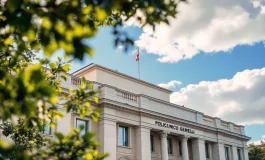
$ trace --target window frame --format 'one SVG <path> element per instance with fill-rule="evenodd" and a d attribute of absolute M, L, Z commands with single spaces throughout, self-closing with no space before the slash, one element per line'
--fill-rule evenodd
<path fill-rule="evenodd" d="M 243 160 L 242 157 L 242 149 L 241 148 L 237 148 L 237 153 L 238 157 L 237 155 L 238 159 L 239 160 Z"/>
<path fill-rule="evenodd" d="M 168 137 L 170 138 L 167 138 L 167 144 L 168 148 L 167 151 L 168 149 L 168 154 L 171 155 L 173 154 L 173 147 L 172 138 Z"/>
<path fill-rule="evenodd" d="M 225 160 L 231 160 L 230 153 L 230 147 L 228 146 L 224 146 L 225 152 Z"/>
<path fill-rule="evenodd" d="M 179 147 L 179 156 L 182 156 L 182 143 L 179 139 L 178 143 Z"/>
<path fill-rule="evenodd" d="M 151 153 L 155 152 L 155 148 L 154 135 L 151 134 L 150 137 L 150 145 Z"/>
<path fill-rule="evenodd" d="M 209 143 L 206 142 L 205 145 L 205 155 L 207 159 L 210 159 L 210 152 L 209 147 Z"/>
<path fill-rule="evenodd" d="M 50 123 L 45 123 L 47 124 L 43 125 L 43 129 L 40 133 L 44 135 L 52 135 L 52 128 L 50 127 Z M 46 127 L 44 126 L 49 125 L 48 129 L 49 127 L 49 129 L 48 133 L 45 133 L 45 129 Z"/>
<path fill-rule="evenodd" d="M 122 125 L 118 125 L 118 146 L 125 147 L 130 147 L 130 134 L 129 131 L 130 133 L 130 128 L 128 126 Z M 126 130 L 123 130 L 123 133 L 122 133 L 124 137 L 122 138 L 123 140 L 122 144 L 120 141 L 120 135 L 121 137 L 120 132 L 120 128 L 128 129 L 127 130 L 127 136 L 126 135 L 124 131 L 126 131 Z M 127 139 L 127 144 L 126 142 Z"/>
<path fill-rule="evenodd" d="M 79 129 L 77 125 L 78 120 L 83 121 L 85 121 L 85 125 L 86 123 L 85 128 L 85 133 L 84 134 L 88 133 L 90 130 L 90 120 L 85 118 L 83 118 L 83 119 L 79 117 L 75 117 L 74 127 Z"/>

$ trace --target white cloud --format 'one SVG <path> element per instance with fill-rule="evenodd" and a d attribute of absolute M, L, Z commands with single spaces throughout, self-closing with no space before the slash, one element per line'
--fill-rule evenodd
<path fill-rule="evenodd" d="M 176 19 L 170 19 L 170 26 L 163 24 L 158 25 L 154 33 L 151 28 L 147 26 L 143 28 L 143 33 L 135 43 L 142 49 L 144 49 L 149 53 L 159 55 L 158 61 L 174 63 L 180 60 L 189 59 L 203 51 L 204 52 L 212 52 L 229 51 L 238 45 L 252 45 L 255 43 L 260 42 L 265 40 L 265 0 L 217 0 L 189 0 L 189 3 L 180 3 L 178 9 L 179 13 Z M 127 25 L 138 25 L 135 19 L 131 18 L 127 23 Z"/>
<path fill-rule="evenodd" d="M 223 79 L 216 81 L 203 81 L 198 84 L 191 84 L 182 89 L 178 92 L 174 92 L 170 98 L 172 103 L 174 103 L 188 107 L 202 112 L 208 115 L 213 116 L 219 117 L 229 121 L 244 125 L 257 124 L 263 124 L 265 121 L 265 68 L 261 68 L 263 69 L 246 70 L 242 72 L 239 72 L 230 79 Z"/>
<path fill-rule="evenodd" d="M 182 82 L 175 80 L 173 80 L 167 83 L 163 83 L 157 85 L 159 86 L 167 89 L 173 88 L 177 88 L 175 87 L 178 86 L 182 84 Z"/>
<path fill-rule="evenodd" d="M 264 134 L 261 138 L 261 140 L 255 141 L 251 141 L 247 143 L 249 144 L 260 145 L 263 143 L 260 141 L 263 140 L 264 142 L 265 136 Z"/>
<path fill-rule="evenodd" d="M 117 50 L 121 50 L 125 47 L 120 45 L 119 45 L 117 48 Z"/>

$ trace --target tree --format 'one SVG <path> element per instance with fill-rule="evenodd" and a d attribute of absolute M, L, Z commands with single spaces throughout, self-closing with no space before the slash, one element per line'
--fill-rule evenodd
<path fill-rule="evenodd" d="M 40 149 L 47 144 L 48 140 L 45 136 L 42 136 L 38 127 L 26 128 L 25 125 L 24 119 L 18 119 L 18 123 L 15 125 L 9 122 L 4 122 L 4 123 L 0 125 L 0 128 L 4 131 L 2 132 L 4 136 L 9 137 L 15 142 L 15 146 L 14 150 L 10 153 L 9 154 L 10 159 L 15 159 L 16 157 L 14 156 L 16 152 L 22 152 L 26 150 L 32 152 L 33 149 Z"/>
<path fill-rule="evenodd" d="M 155 29 L 155 25 L 163 22 L 169 24 L 169 19 L 176 16 L 177 12 L 176 8 L 181 1 L 170 0 L 166 1 L 162 0 L 117 0 L 113 1 L 109 0 L 9 0 L 0 2 L 0 110 L 1 118 L 13 126 L 12 117 L 18 117 L 23 119 L 22 128 L 30 132 L 35 132 L 37 128 L 40 130 L 48 122 L 52 128 L 56 126 L 56 119 L 60 118 L 64 115 L 58 110 L 58 99 L 64 98 L 66 102 L 63 105 L 67 112 L 74 112 L 79 113 L 81 117 L 88 114 L 97 122 L 100 111 L 99 109 L 91 110 L 90 103 L 86 100 L 92 100 L 97 103 L 98 99 L 97 96 L 98 92 L 91 89 L 92 84 L 87 84 L 84 79 L 78 90 L 70 90 L 68 94 L 62 96 L 60 84 L 61 79 L 66 79 L 66 74 L 69 70 L 71 60 L 67 60 L 70 58 L 82 60 L 85 54 L 92 56 L 93 51 L 89 44 L 83 42 L 84 38 L 88 40 L 97 34 L 97 31 L 100 26 L 112 26 L 115 38 L 114 45 L 123 44 L 126 51 L 133 42 L 122 29 L 123 23 L 132 18 L 135 18 L 141 26 L 150 25 Z M 47 150 L 42 150 L 37 147 L 25 147 L 20 153 L 16 152 L 14 156 L 17 159 L 75 159 L 79 158 L 88 159 L 103 159 L 107 154 L 99 155 L 97 151 L 98 144 L 93 139 L 93 134 L 87 133 L 81 137 L 79 136 L 80 130 L 74 128 L 72 132 L 65 136 L 60 133 L 56 133 L 57 140 L 47 143 Z M 0 142 L 0 159 L 7 158 L 18 145 L 7 146 L 2 142 Z M 66 57 L 60 58 L 55 62 L 50 62 L 48 57 L 61 47 L 65 51 Z M 39 59 L 39 52 L 43 51 L 47 58 L 43 59 Z M 37 152 L 28 152 L 29 148 L 33 150 L 35 148 Z M 4 126 L 4 132 L 9 128 Z M 36 64 L 31 64 L 36 61 L 40 62 Z M 17 145 L 17 139 L 13 139 Z"/>
<path fill-rule="evenodd" d="M 255 147 L 253 148 L 249 151 L 249 160 L 265 160 L 265 150 L 260 148 Z"/>

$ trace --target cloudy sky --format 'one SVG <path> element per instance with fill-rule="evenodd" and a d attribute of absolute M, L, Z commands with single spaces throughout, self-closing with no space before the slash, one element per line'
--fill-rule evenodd
<path fill-rule="evenodd" d="M 217 116 L 236 123 L 246 125 L 246 131 L 247 135 L 252 137 L 252 141 L 258 141 L 265 133 L 265 0 L 189 0 L 188 4 L 183 3 L 179 7 L 179 13 L 176 19 L 170 19 L 170 27 L 163 24 L 157 26 L 155 33 L 149 27 L 139 28 L 139 25 L 132 18 L 123 29 L 135 40 L 136 46 L 140 48 L 141 79 L 175 91 L 171 94 L 171 102 L 185 106 L 205 113 L 211 116 Z M 137 63 L 135 61 L 135 53 L 136 47 L 130 49 L 128 53 L 123 53 L 123 46 L 113 47 L 113 38 L 111 34 L 111 28 L 101 28 L 97 36 L 91 42 L 95 51 L 95 56 L 92 58 L 87 57 L 81 62 L 75 60 L 72 70 L 73 71 L 91 63 L 96 63 L 135 77 L 138 77 Z"/>

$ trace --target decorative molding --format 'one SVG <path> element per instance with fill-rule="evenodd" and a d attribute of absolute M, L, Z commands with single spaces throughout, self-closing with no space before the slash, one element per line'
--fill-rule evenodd
<path fill-rule="evenodd" d="M 182 136 L 181 137 L 182 142 L 183 141 L 187 141 L 190 137 L 191 136 L 184 135 Z"/>
<path fill-rule="evenodd" d="M 236 133 L 218 128 L 213 127 L 198 123 L 194 122 L 190 122 L 185 120 L 170 116 L 166 115 L 161 115 L 161 113 L 157 113 L 153 111 L 146 110 L 141 108 L 135 107 L 130 106 L 129 104 L 125 104 L 120 102 L 114 101 L 107 99 L 102 99 L 99 104 L 100 107 L 106 107 L 128 112 L 139 115 L 140 116 L 144 116 L 152 118 L 158 120 L 162 120 L 176 124 L 181 125 L 185 127 L 192 127 L 193 129 L 197 129 L 208 132 L 216 134 L 221 134 L 225 136 L 235 138 L 239 140 L 249 140 L 249 137 Z"/>
<path fill-rule="evenodd" d="M 162 131 L 160 133 L 160 137 L 163 138 L 167 138 L 167 137 L 169 133 L 170 132 Z"/>

